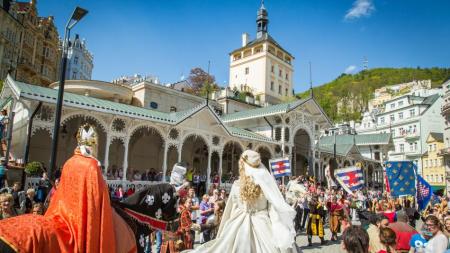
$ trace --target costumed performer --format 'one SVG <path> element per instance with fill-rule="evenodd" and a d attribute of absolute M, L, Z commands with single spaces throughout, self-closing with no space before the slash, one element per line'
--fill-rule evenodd
<path fill-rule="evenodd" d="M 319 202 L 317 196 L 314 196 L 310 202 L 309 205 L 310 211 L 308 219 L 307 229 L 308 241 L 308 246 L 312 246 L 312 236 L 317 236 L 321 239 L 321 244 L 324 245 L 325 244 L 324 237 L 324 229 L 323 225 L 324 209 L 322 203 Z"/>
<path fill-rule="evenodd" d="M 338 240 L 337 235 L 340 231 L 341 219 L 342 221 L 344 214 L 343 206 L 338 203 L 337 200 L 337 196 L 333 195 L 330 202 L 327 202 L 328 209 L 330 213 L 330 217 L 329 222 L 330 230 L 332 234 L 331 240 L 334 241 Z"/>
<path fill-rule="evenodd" d="M 79 130 L 77 136 L 78 145 L 73 156 L 64 164 L 59 186 L 54 195 L 47 211 L 44 216 L 38 215 L 24 215 L 0 221 L 0 252 L 5 253 L 13 252 L 28 253 L 50 253 L 66 252 L 109 253 L 136 252 L 136 245 L 133 233 L 124 221 L 111 208 L 107 184 L 103 178 L 98 161 L 95 157 L 97 153 L 97 135 L 93 127 L 88 125 L 83 125 Z"/>
<path fill-rule="evenodd" d="M 277 186 L 274 178 L 265 167 L 262 163 L 259 153 L 251 150 L 246 150 L 241 156 L 239 163 L 239 170 L 240 178 L 233 183 L 230 193 L 229 198 L 224 211 L 216 239 L 208 242 L 190 252 L 262 253 L 273 253 L 296 252 L 295 237 L 296 235 L 293 222 L 296 214 L 295 210 L 285 202 Z"/>

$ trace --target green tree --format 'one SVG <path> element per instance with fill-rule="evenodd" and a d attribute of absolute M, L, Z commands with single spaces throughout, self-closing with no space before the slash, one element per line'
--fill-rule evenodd
<path fill-rule="evenodd" d="M 415 68 L 378 68 L 367 70 L 354 74 L 342 74 L 337 78 L 330 82 L 314 88 L 314 96 L 327 114 L 333 121 L 352 120 L 360 120 L 362 112 L 366 110 L 369 101 L 373 96 L 373 92 L 377 89 L 382 87 L 396 84 L 409 82 L 415 80 L 431 80 L 433 88 L 439 87 L 444 82 L 450 78 L 450 68 L 422 68 L 419 67 Z M 295 96 L 299 98 L 305 98 L 310 95 L 310 91 L 308 90 Z M 342 106 L 338 112 L 338 103 L 352 103 L 351 107 Z M 400 93 L 408 92 L 402 90 Z"/>

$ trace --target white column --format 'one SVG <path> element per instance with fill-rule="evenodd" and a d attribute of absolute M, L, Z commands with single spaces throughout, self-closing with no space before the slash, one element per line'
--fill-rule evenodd
<path fill-rule="evenodd" d="M 168 144 L 166 140 L 164 150 L 163 168 L 163 182 L 166 182 L 167 164 L 167 158 L 168 148 Z"/>
<path fill-rule="evenodd" d="M 127 176 L 128 162 L 128 158 L 129 142 L 129 137 L 126 137 L 124 141 L 125 150 L 124 154 L 123 169 L 123 176 L 122 180 L 127 180 L 126 174 Z"/>
<path fill-rule="evenodd" d="M 182 144 L 178 145 L 177 149 L 178 153 L 178 162 L 181 162 L 182 148 Z"/>
<path fill-rule="evenodd" d="M 222 158 L 223 160 L 222 155 L 222 153 L 219 153 L 219 184 L 223 183 L 222 182 L 221 179 L 222 181 Z"/>
<path fill-rule="evenodd" d="M 104 175 L 108 174 L 107 173 L 108 168 L 109 164 L 109 150 L 111 142 L 110 137 L 111 136 L 107 133 L 106 145 L 105 150 L 105 155 L 103 164 L 104 166 Z"/>
<path fill-rule="evenodd" d="M 208 192 L 210 183 L 211 165 L 211 162 L 212 154 L 211 150 L 207 150 L 209 151 L 208 154 L 208 161 L 207 174 L 206 189 Z"/>

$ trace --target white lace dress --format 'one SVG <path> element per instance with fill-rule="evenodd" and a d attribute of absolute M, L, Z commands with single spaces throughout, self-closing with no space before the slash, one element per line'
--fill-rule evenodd
<path fill-rule="evenodd" d="M 275 253 L 296 252 L 295 242 L 294 244 L 295 234 L 292 221 L 295 216 L 295 211 L 286 204 L 284 200 L 276 187 L 275 182 L 270 189 L 261 185 L 262 192 L 272 196 L 269 199 L 263 194 L 254 202 L 250 204 L 242 201 L 240 197 L 240 192 L 239 181 L 235 181 L 231 189 L 230 195 L 224 212 L 218 233 L 217 238 L 195 249 L 190 252 L 225 252 L 229 253 L 233 252 L 240 253 Z M 280 205 L 284 208 L 288 207 L 290 208 L 286 210 L 274 208 L 271 202 L 275 202 L 282 201 Z M 263 177 L 271 177 L 269 173 Z M 270 201 L 268 200 L 276 198 L 276 201 Z"/>

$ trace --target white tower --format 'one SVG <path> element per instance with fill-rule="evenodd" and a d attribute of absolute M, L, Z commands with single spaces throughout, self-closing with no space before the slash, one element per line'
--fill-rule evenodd
<path fill-rule="evenodd" d="M 250 41 L 248 33 L 242 34 L 242 47 L 235 50 L 230 53 L 230 70 L 229 85 L 231 89 L 236 89 L 242 92 L 249 92 L 262 102 L 266 102 L 270 104 L 276 104 L 281 102 L 284 97 L 288 97 L 293 95 L 293 73 L 294 69 L 292 64 L 294 57 L 280 46 L 268 33 L 268 13 L 262 1 L 261 6 L 257 12 L 257 20 L 256 18 L 257 28 L 256 39 Z"/>

